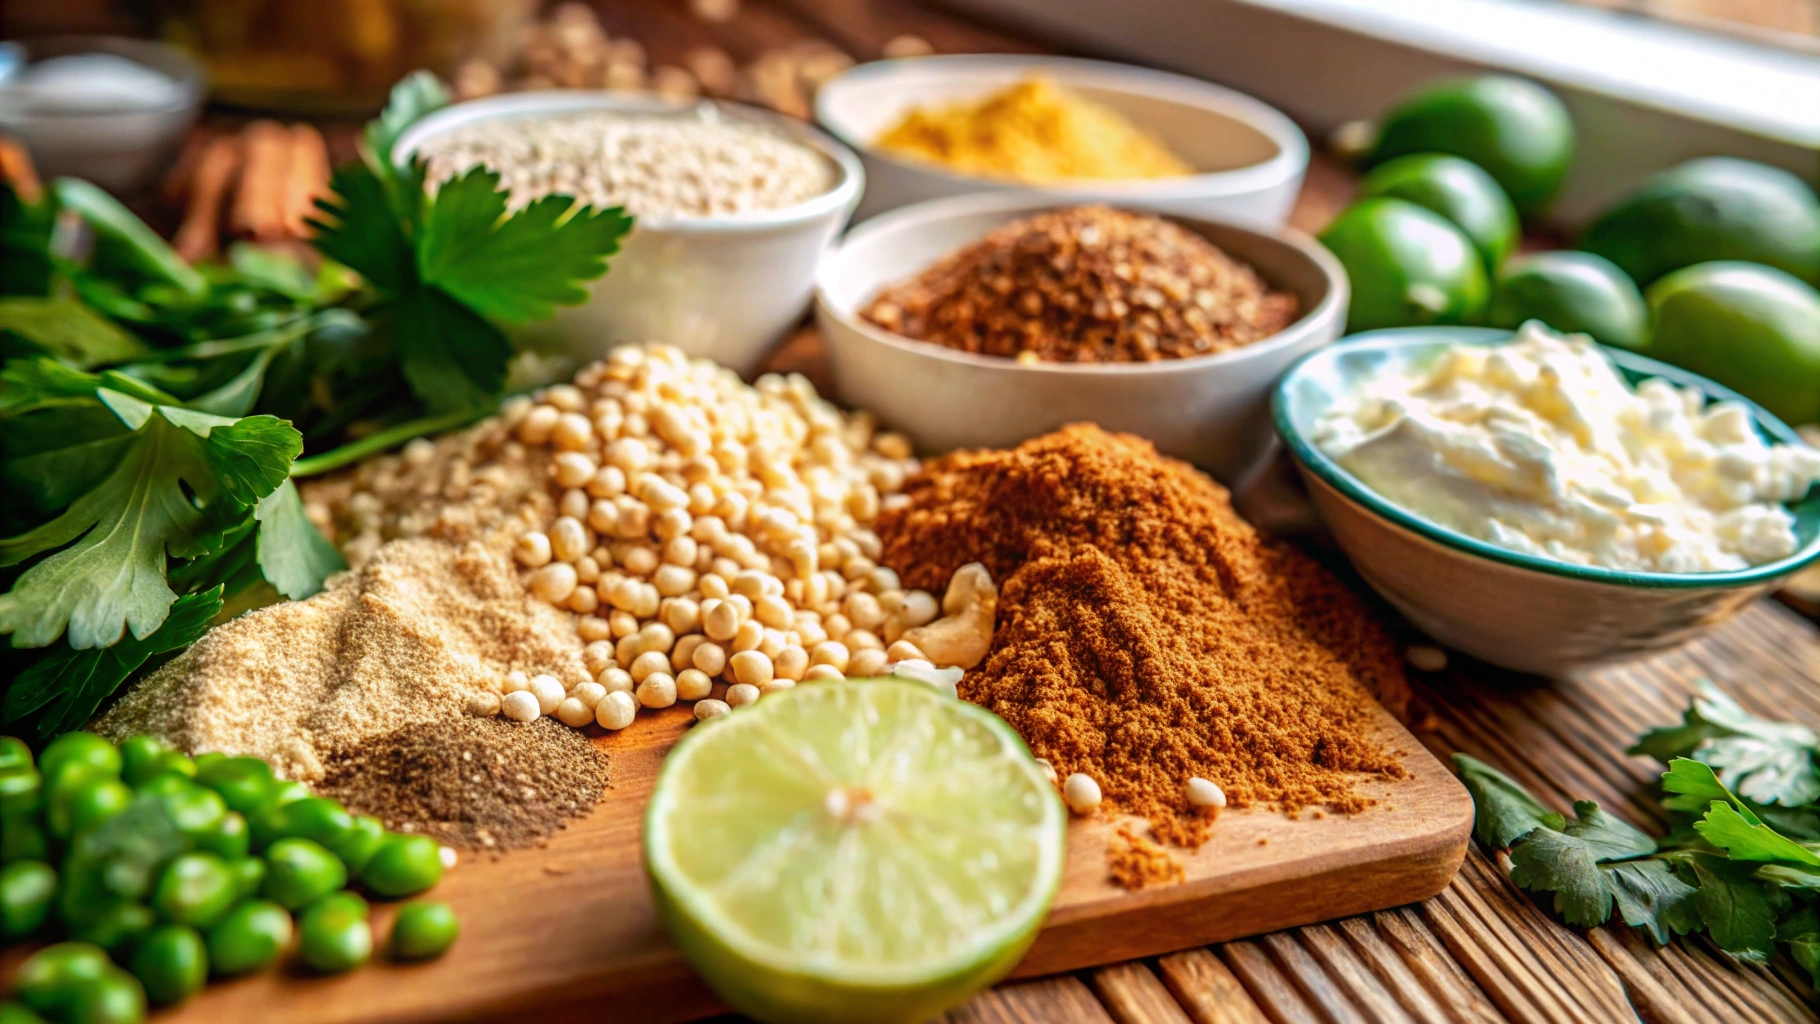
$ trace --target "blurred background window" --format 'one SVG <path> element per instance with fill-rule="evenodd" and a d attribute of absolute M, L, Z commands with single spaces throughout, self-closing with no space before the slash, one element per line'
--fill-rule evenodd
<path fill-rule="evenodd" d="M 1820 0 L 1564 0 L 1574 4 L 1636 14 L 1698 28 L 1737 35 L 1763 42 L 1820 53 Z M 1557 0 L 1534 0 L 1539 3 L 1549 3 Z"/>

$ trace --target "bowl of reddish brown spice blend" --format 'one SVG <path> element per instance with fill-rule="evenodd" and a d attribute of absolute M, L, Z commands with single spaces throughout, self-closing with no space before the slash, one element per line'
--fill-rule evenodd
<path fill-rule="evenodd" d="M 1316 241 L 1291 229 L 1269 234 L 1231 224 L 1107 207 L 1058 205 L 1051 196 L 989 194 L 920 203 L 868 221 L 825 258 L 818 276 L 817 317 L 829 347 L 835 388 L 844 403 L 869 409 L 931 453 L 967 447 L 1007 447 L 1071 422 L 1090 422 L 1150 439 L 1163 453 L 1189 460 L 1229 483 L 1242 479 L 1267 456 L 1273 441 L 1266 410 L 1271 386 L 1289 364 L 1341 334 L 1348 294 L 1344 270 Z"/>

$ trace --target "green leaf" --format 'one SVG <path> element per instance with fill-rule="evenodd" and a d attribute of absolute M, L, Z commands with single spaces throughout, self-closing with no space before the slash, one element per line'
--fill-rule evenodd
<path fill-rule="evenodd" d="M 1659 859 L 1642 859 L 1601 866 L 1603 880 L 1614 898 L 1619 914 L 1627 925 L 1647 928 L 1658 943 L 1666 943 L 1673 934 L 1684 934 L 1699 927 L 1701 922 L 1695 902 L 1696 889 L 1675 876 L 1669 864 Z"/>
<path fill-rule="evenodd" d="M 1532 830 L 1545 824 L 1558 829 L 1565 826 L 1560 814 L 1551 813 L 1523 787 L 1505 774 L 1477 759 L 1461 753 L 1454 753 L 1453 760 L 1461 780 L 1472 796 L 1475 806 L 1475 837 L 1487 850 L 1506 848 Z"/>
<path fill-rule="evenodd" d="M 411 125 L 426 115 L 448 105 L 451 101 L 448 91 L 439 78 L 427 70 L 417 70 L 407 75 L 393 86 L 387 104 L 379 117 L 368 124 L 363 137 L 368 158 L 381 166 L 390 165 L 392 150 L 397 140 Z"/>
<path fill-rule="evenodd" d="M 1666 795 L 1662 802 L 1665 809 L 1698 815 L 1703 815 L 1714 800 L 1729 804 L 1737 808 L 1753 822 L 1757 820 L 1755 814 L 1724 786 L 1711 767 L 1701 762 L 1685 758 L 1675 758 L 1668 762 L 1669 770 L 1662 775 L 1661 784 Z"/>
<path fill-rule="evenodd" d="M 255 516 L 259 523 L 257 542 L 257 560 L 263 575 L 280 593 L 293 600 L 300 600 L 321 591 L 324 580 L 331 574 L 346 568 L 346 564 L 338 552 L 308 520 L 298 491 L 289 479 L 259 503 Z"/>
<path fill-rule="evenodd" d="M 1536 828 L 1511 848 L 1511 880 L 1520 887 L 1532 891 L 1554 892 L 1554 907 L 1570 925 L 1593 926 L 1604 923 L 1610 916 L 1613 897 L 1590 846 L 1586 843 L 1564 833 L 1548 828 Z"/>
<path fill-rule="evenodd" d="M 1649 731 L 1632 749 L 1630 753 L 1651 755 L 1665 762 L 1675 757 L 1692 757 L 1711 765 L 1725 784 L 1743 798 L 1761 804 L 1780 804 L 1793 807 L 1820 801 L 1820 775 L 1812 760 L 1820 739 L 1813 730 L 1797 724 L 1771 721 L 1754 717 L 1709 681 L 1702 681 L 1700 694 L 1683 717 L 1682 726 Z"/>
<path fill-rule="evenodd" d="M 35 716 L 38 736 L 43 739 L 84 726 L 106 698 L 153 657 L 184 648 L 199 638 L 222 607 L 223 590 L 218 587 L 205 593 L 188 594 L 178 599 L 159 628 L 143 640 L 128 636 L 110 647 L 76 650 L 61 642 L 49 648 L 18 675 L 6 691 L 3 707 L 5 720 L 10 727 Z"/>
<path fill-rule="evenodd" d="M 482 166 L 442 183 L 426 209 L 417 266 L 422 280 L 445 291 L 481 315 L 509 323 L 522 323 L 548 318 L 559 306 L 585 303 L 589 294 L 583 283 L 602 276 L 633 222 L 619 207 L 600 210 L 577 204 L 568 196 L 546 196 L 507 216 L 507 193 L 499 188 L 500 175 Z"/>
<path fill-rule="evenodd" d="M 1701 822 L 1693 826 L 1711 845 L 1725 850 L 1733 861 L 1776 863 L 1820 870 L 1820 855 L 1781 835 L 1759 821 L 1747 820 L 1733 804 L 1715 801 L 1710 806 Z"/>
<path fill-rule="evenodd" d="M 72 297 L 51 298 L 17 296 L 0 299 L 0 328 L 11 331 L 65 364 L 79 369 L 131 360 L 147 353 L 149 349 L 143 342 L 96 313 L 87 305 Z"/>
<path fill-rule="evenodd" d="M 94 231 L 96 238 L 90 264 L 100 272 L 117 269 L 170 285 L 187 295 L 200 297 L 207 287 L 204 279 L 161 238 L 121 203 L 99 187 L 80 179 L 59 178 L 51 186 L 61 207 L 74 212 Z"/>
<path fill-rule="evenodd" d="M 1812 906 L 1802 908 L 1783 918 L 1777 925 L 1776 934 L 1777 941 L 1787 944 L 1790 955 L 1809 975 L 1816 984 L 1820 984 L 1820 916 Z"/>
<path fill-rule="evenodd" d="M 51 243 L 56 217 L 54 203 L 48 200 L 26 203 L 8 181 L 0 180 L 0 295 L 43 296 L 49 292 L 53 273 Z"/>
<path fill-rule="evenodd" d="M 313 244 L 322 254 L 357 272 L 374 287 L 393 297 L 415 282 L 415 260 L 411 240 L 380 179 L 367 166 L 356 163 L 336 168 L 330 183 L 332 195 L 316 202 L 323 215 L 310 221 L 317 232 Z"/>
<path fill-rule="evenodd" d="M 435 287 L 418 286 L 407 289 L 399 298 L 395 312 L 395 341 L 402 368 L 412 390 L 432 411 L 443 412 L 467 409 L 493 403 L 503 388 L 512 352 L 511 344 L 499 329 Z"/>
<path fill-rule="evenodd" d="M 0 633 L 12 633 L 14 647 L 46 647 L 68 631 L 68 644 L 79 651 L 118 643 L 125 631 L 143 640 L 159 627 L 176 596 L 165 580 L 165 557 L 193 558 L 220 545 L 224 532 L 287 479 L 287 469 L 301 449 L 301 436 L 287 424 L 268 415 L 232 420 L 167 405 L 152 405 L 106 388 L 98 396 L 135 435 L 110 474 L 53 520 L 21 535 L 0 540 L 0 565 L 16 565 L 38 555 L 53 552 L 27 569 L 0 599 Z"/>
<path fill-rule="evenodd" d="M 1776 891 L 1763 885 L 1754 878 L 1750 866 L 1733 864 L 1715 855 L 1696 853 L 1688 856 L 1687 861 L 1698 883 L 1694 903 L 1711 937 L 1724 950 L 1743 959 L 1762 961 L 1772 953 L 1779 899 Z"/>
<path fill-rule="evenodd" d="M 1590 801 L 1576 801 L 1574 807 L 1577 819 L 1567 822 L 1564 832 L 1587 844 L 1596 859 L 1601 862 L 1648 855 L 1657 851 L 1657 844 L 1652 837 L 1631 825 L 1602 811 L 1597 803 Z"/>
<path fill-rule="evenodd" d="M 283 249 L 243 242 L 234 244 L 228 251 L 228 263 L 239 283 L 275 292 L 302 303 L 314 302 L 319 296 L 319 276 L 306 269 L 300 260 Z"/>

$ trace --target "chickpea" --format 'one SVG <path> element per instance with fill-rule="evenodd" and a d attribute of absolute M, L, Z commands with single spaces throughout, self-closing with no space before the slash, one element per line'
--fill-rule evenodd
<path fill-rule="evenodd" d="M 694 654 L 697 649 L 708 642 L 706 638 L 699 634 L 688 634 L 679 637 L 670 652 L 673 665 L 685 667 L 693 667 L 694 661 Z"/>
<path fill-rule="evenodd" d="M 675 678 L 665 672 L 658 672 L 650 675 L 638 684 L 635 695 L 640 705 L 648 708 L 661 709 L 675 704 L 677 699 L 677 684 Z"/>
<path fill-rule="evenodd" d="M 538 404 L 531 408 L 518 425 L 517 436 L 524 444 L 540 445 L 548 440 L 561 415 L 561 411 L 548 404 Z"/>
<path fill-rule="evenodd" d="M 577 628 L 580 638 L 586 643 L 609 640 L 613 636 L 610 624 L 608 620 L 595 615 L 588 615 L 578 621 Z"/>
<path fill-rule="evenodd" d="M 579 489 L 569 489 L 564 492 L 558 502 L 558 514 L 580 520 L 585 518 L 589 509 L 590 501 L 586 492 Z"/>
<path fill-rule="evenodd" d="M 775 660 L 787 646 L 791 646 L 791 638 L 782 631 L 771 628 L 763 628 L 760 641 L 757 649 L 767 657 Z"/>
<path fill-rule="evenodd" d="M 660 563 L 656 551 L 651 548 L 643 546 L 636 546 L 628 549 L 623 558 L 618 560 L 627 573 L 637 576 L 651 576 L 657 569 Z"/>
<path fill-rule="evenodd" d="M 835 681 L 846 678 L 840 670 L 831 665 L 825 664 L 811 664 L 805 673 L 801 682 Z"/>
<path fill-rule="evenodd" d="M 616 640 L 637 632 L 640 627 L 636 617 L 625 611 L 616 609 L 609 614 L 608 621 L 612 635 Z"/>
<path fill-rule="evenodd" d="M 527 531 L 519 536 L 514 548 L 514 556 L 516 561 L 529 568 L 537 568 L 548 564 L 552 558 L 552 544 L 550 538 L 542 531 Z"/>
<path fill-rule="evenodd" d="M 766 594 L 755 599 L 754 617 L 765 626 L 778 629 L 788 628 L 793 622 L 793 610 L 787 601 L 781 596 Z"/>
<path fill-rule="evenodd" d="M 808 653 L 799 645 L 786 645 L 773 660 L 775 674 L 782 679 L 801 680 L 808 667 L 809 661 Z"/>
<path fill-rule="evenodd" d="M 754 620 L 748 620 L 740 624 L 730 643 L 730 649 L 736 653 L 751 651 L 756 651 L 764 639 L 765 628 Z"/>
<path fill-rule="evenodd" d="M 672 564 L 663 564 L 657 568 L 653 575 L 653 583 L 661 596 L 673 598 L 678 597 L 692 590 L 696 581 L 696 574 L 694 569 Z"/>
<path fill-rule="evenodd" d="M 578 520 L 565 515 L 557 518 L 550 531 L 550 542 L 553 555 L 559 561 L 573 563 L 585 556 L 594 546 L 594 540 L 585 526 Z"/>
<path fill-rule="evenodd" d="M 775 672 L 771 660 L 755 650 L 749 650 L 734 654 L 730 662 L 737 682 L 760 687 L 772 681 Z"/>
<path fill-rule="evenodd" d="M 825 641 L 814 646 L 810 653 L 810 661 L 812 665 L 825 665 L 833 667 L 838 673 L 844 673 L 848 666 L 851 655 L 849 650 L 844 644 L 834 641 Z"/>
<path fill-rule="evenodd" d="M 599 601 L 597 593 L 591 588 L 578 585 L 571 593 L 566 605 L 572 611 L 580 615 L 590 615 L 598 609 Z"/>
<path fill-rule="evenodd" d="M 862 678 L 883 675 L 887 667 L 887 659 L 883 649 L 871 648 L 855 651 L 850 660 L 846 675 L 851 678 Z"/>
<path fill-rule="evenodd" d="M 695 601 L 682 597 L 673 597 L 660 610 L 660 616 L 666 624 L 679 635 L 689 634 L 699 628 L 701 621 L 700 607 Z M 657 583 L 661 593 L 665 587 L 661 578 Z"/>
<path fill-rule="evenodd" d="M 727 692 L 726 701 L 730 707 L 737 708 L 753 703 L 759 698 L 760 693 L 757 687 L 749 684 L 736 684 L 729 687 Z"/>
<path fill-rule="evenodd" d="M 627 481 L 624 471 L 616 466 L 605 466 L 598 469 L 584 486 L 587 492 L 595 498 L 609 498 L 625 493 L 627 486 Z"/>
<path fill-rule="evenodd" d="M 711 677 L 697 669 L 689 668 L 676 673 L 677 699 L 689 701 L 703 700 L 711 694 L 713 685 Z"/>
<path fill-rule="evenodd" d="M 572 565 L 561 562 L 553 562 L 533 571 L 527 583 L 528 589 L 536 596 L 552 604 L 561 604 L 567 600 L 578 584 L 576 570 Z"/>
<path fill-rule="evenodd" d="M 642 683 L 646 678 L 655 673 L 667 673 L 672 670 L 668 654 L 655 651 L 644 651 L 635 657 L 628 670 L 635 683 Z"/>
<path fill-rule="evenodd" d="M 554 479 L 561 487 L 568 488 L 585 487 L 595 475 L 598 468 L 594 460 L 586 454 L 577 451 L 561 452 L 553 458 L 551 468 Z"/>
<path fill-rule="evenodd" d="M 729 641 L 733 639 L 741 625 L 737 608 L 726 600 L 710 599 L 702 604 L 701 611 L 704 633 L 715 641 Z"/>
<path fill-rule="evenodd" d="M 721 645 L 705 641 L 694 648 L 691 661 L 693 666 L 711 677 L 720 675 L 727 668 L 728 656 L 726 651 Z"/>

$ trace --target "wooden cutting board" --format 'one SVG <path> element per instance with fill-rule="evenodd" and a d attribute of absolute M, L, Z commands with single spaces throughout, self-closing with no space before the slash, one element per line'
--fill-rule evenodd
<path fill-rule="evenodd" d="M 464 935 L 448 956 L 429 965 L 375 964 L 343 977 L 322 979 L 276 972 L 211 987 L 179 1012 L 158 1018 L 171 1024 L 322 1024 L 490 1019 L 676 1021 L 707 1015 L 719 1008 L 659 927 L 640 867 L 639 836 L 642 813 L 663 754 L 693 719 L 679 707 L 596 741 L 610 754 L 612 787 L 591 816 L 560 833 L 545 846 L 492 859 L 469 855 L 432 893 L 455 905 Z M 1209 842 L 1192 854 L 1174 851 L 1185 867 L 1185 882 L 1128 893 L 1107 879 L 1106 847 L 1117 821 L 1103 815 L 1071 821 L 1064 882 L 1043 933 L 1015 974 L 1026 977 L 1110 963 L 1428 899 L 1447 885 L 1464 857 L 1474 809 L 1468 795 L 1452 774 L 1387 713 L 1380 711 L 1376 728 L 1379 741 L 1402 754 L 1409 778 L 1361 787 L 1378 805 L 1354 817 L 1304 814 L 1296 821 L 1267 811 L 1228 812 L 1219 819 Z M 375 931 L 382 941 L 391 921 L 389 908 L 375 908 Z"/>

